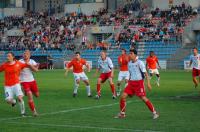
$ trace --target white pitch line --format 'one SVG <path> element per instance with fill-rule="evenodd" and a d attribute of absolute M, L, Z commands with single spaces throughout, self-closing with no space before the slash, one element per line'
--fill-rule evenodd
<path fill-rule="evenodd" d="M 109 107 L 114 105 L 118 105 L 120 103 L 111 103 L 113 104 L 101 105 L 93 106 L 89 107 L 85 107 L 73 109 L 64 110 L 60 111 L 47 113 L 39 114 L 39 117 L 49 115 L 53 115 L 62 113 L 66 113 L 70 112 L 79 111 L 93 109 L 98 108 Z M 20 117 L 22 116 L 18 117 L 8 118 L 0 119 L 0 123 L 2 121 L 14 120 L 19 119 L 29 118 L 33 116 Z M 138 100 L 134 101 L 127 101 L 127 103 L 136 102 L 138 102 Z"/>
<path fill-rule="evenodd" d="M 40 114 L 39 116 L 53 115 L 62 113 L 66 113 L 70 112 L 79 111 L 92 109 L 99 108 L 108 107 L 119 104 L 120 103 L 111 103 L 113 104 L 101 105 L 93 106 L 89 107 L 85 107 L 73 109 L 64 110 L 55 112 L 45 113 Z M 170 97 L 166 97 L 152 98 L 153 99 L 168 99 L 166 98 L 171 99 L 176 99 L 180 98 L 184 96 L 188 96 L 196 94 L 196 92 L 194 92 L 192 93 L 183 95 L 179 95 L 172 97 L 174 96 Z M 2 121 L 14 120 L 19 119 L 30 118 L 33 116 L 29 116 L 23 117 L 20 116 L 16 117 L 6 118 L 0 119 L 0 123 Z M 139 102 L 141 100 L 137 100 L 133 101 L 127 101 L 127 103 L 135 102 Z"/>
<path fill-rule="evenodd" d="M 147 130 L 136 130 L 128 128 L 127 129 L 121 128 L 104 127 L 86 126 L 84 125 L 85 126 L 75 125 L 66 125 L 68 124 L 64 125 L 50 124 L 33 123 L 29 123 L 15 122 L 9 122 L 7 123 L 14 124 L 27 125 L 40 126 L 53 127 L 57 127 L 70 128 L 74 128 L 89 129 L 96 129 L 103 130 L 118 131 L 124 131 L 139 132 L 160 132 L 162 131 Z"/>

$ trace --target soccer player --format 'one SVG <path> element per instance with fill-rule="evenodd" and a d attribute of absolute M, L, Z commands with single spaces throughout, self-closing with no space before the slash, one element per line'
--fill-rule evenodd
<path fill-rule="evenodd" d="M 199 55 L 198 50 L 195 46 L 193 49 L 193 55 L 190 56 L 190 65 L 189 63 L 190 67 L 192 64 L 193 71 L 192 69 L 193 82 L 195 86 L 195 89 L 198 85 L 198 82 L 196 78 L 197 77 L 199 77 L 199 82 L 200 80 L 200 53 Z"/>
<path fill-rule="evenodd" d="M 157 77 L 157 81 L 156 82 L 157 86 L 160 86 L 160 76 L 159 72 L 157 68 L 157 64 L 159 69 L 160 67 L 158 60 L 158 59 L 154 53 L 154 51 L 150 51 L 150 55 L 146 58 L 146 68 L 147 68 L 149 72 L 150 78 L 150 80 L 154 73 Z"/>
<path fill-rule="evenodd" d="M 123 94 L 121 95 L 120 104 L 120 113 L 114 118 L 125 118 L 126 103 L 126 99 L 128 96 L 132 96 L 135 95 L 139 97 L 146 105 L 153 114 L 153 119 L 155 119 L 159 117 L 159 116 L 154 108 L 153 104 L 150 101 L 146 96 L 146 94 L 144 86 L 144 78 L 146 77 L 147 82 L 147 86 L 150 91 L 151 89 L 151 87 L 149 79 L 148 74 L 146 71 L 145 65 L 144 64 L 141 60 L 137 59 L 137 51 L 135 50 L 130 50 L 129 57 L 130 55 L 130 61 L 128 64 L 128 69 L 130 73 L 130 79 L 127 86 L 124 90 Z"/>
<path fill-rule="evenodd" d="M 120 67 L 120 71 L 118 76 L 117 89 L 117 96 L 119 96 L 121 92 L 121 88 L 120 87 L 123 80 L 125 80 L 125 87 L 127 86 L 130 75 L 129 74 L 128 67 L 129 57 L 126 53 L 126 50 L 124 49 L 120 50 L 122 51 L 122 53 L 118 58 L 118 63 Z"/>
<path fill-rule="evenodd" d="M 99 99 L 101 96 L 101 83 L 104 83 L 108 78 L 110 86 L 113 96 L 111 97 L 114 99 L 116 99 L 116 94 L 115 87 L 113 81 L 114 71 L 114 67 L 112 61 L 108 56 L 107 58 L 107 54 L 106 51 L 101 51 L 99 61 L 98 59 L 98 64 L 96 72 L 96 75 L 101 69 L 101 73 L 97 81 L 97 92 L 96 99 Z"/>
<path fill-rule="evenodd" d="M 91 92 L 89 81 L 89 80 L 84 71 L 83 70 L 83 66 L 86 66 L 88 70 L 89 73 L 90 71 L 90 67 L 89 63 L 86 62 L 86 60 L 81 58 L 80 53 L 81 52 L 76 52 L 75 54 L 75 58 L 70 61 L 67 66 L 66 69 L 65 75 L 67 76 L 68 72 L 69 71 L 71 67 L 73 67 L 74 83 L 74 88 L 73 97 L 76 97 L 77 96 L 78 88 L 80 83 L 80 79 L 81 80 L 85 83 L 87 92 L 87 96 L 90 97 L 92 97 Z"/>
<path fill-rule="evenodd" d="M 17 97 L 19 104 L 22 116 L 25 116 L 25 108 L 23 98 L 23 93 L 21 89 L 19 78 L 20 73 L 23 68 L 28 67 L 32 69 L 33 69 L 33 66 L 28 63 L 24 64 L 16 60 L 14 54 L 12 52 L 8 52 L 10 53 L 7 53 L 7 62 L 4 63 L 0 65 L 0 72 L 3 72 L 4 70 L 4 78 L 5 82 L 4 84 L 5 96 L 5 100 L 10 104 L 13 106 L 17 105 L 16 104 L 15 96 Z"/>
<path fill-rule="evenodd" d="M 39 94 L 38 87 L 33 75 L 33 72 L 37 72 L 38 70 L 38 64 L 32 59 L 30 59 L 31 55 L 30 51 L 28 50 L 26 50 L 23 55 L 23 59 L 20 59 L 19 61 L 24 64 L 27 63 L 31 64 L 33 67 L 33 69 L 28 68 L 24 68 L 21 72 L 20 77 L 20 81 L 25 93 L 26 96 L 27 94 L 28 99 L 28 103 L 31 110 L 33 114 L 33 116 L 37 116 L 38 114 L 36 110 L 33 98 L 33 94 L 35 97 L 39 97 Z"/>

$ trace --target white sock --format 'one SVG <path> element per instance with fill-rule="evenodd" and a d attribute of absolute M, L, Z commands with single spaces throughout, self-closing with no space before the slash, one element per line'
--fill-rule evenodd
<path fill-rule="evenodd" d="M 80 84 L 75 83 L 74 88 L 74 93 L 77 94 L 78 89 L 79 85 Z"/>
<path fill-rule="evenodd" d="M 160 77 L 158 77 L 157 80 L 158 84 L 160 81 Z"/>
<path fill-rule="evenodd" d="M 21 114 L 25 114 L 25 107 L 23 99 L 20 103 L 19 101 L 20 111 L 21 109 Z"/>
<path fill-rule="evenodd" d="M 88 85 L 87 87 L 86 85 L 87 95 L 90 96 L 91 94 L 90 85 Z"/>

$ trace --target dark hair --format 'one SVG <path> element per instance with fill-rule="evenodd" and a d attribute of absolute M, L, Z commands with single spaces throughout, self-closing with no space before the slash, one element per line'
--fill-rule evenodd
<path fill-rule="evenodd" d="M 6 54 L 11 54 L 15 59 L 15 56 L 13 52 L 9 52 Z"/>
<path fill-rule="evenodd" d="M 130 49 L 130 52 L 133 52 L 136 56 L 137 54 L 137 50 L 133 49 Z"/>
<path fill-rule="evenodd" d="M 198 48 L 196 47 L 192 48 L 198 50 Z"/>
<path fill-rule="evenodd" d="M 121 50 L 126 52 L 126 50 L 127 49 L 123 48 Z"/>
<path fill-rule="evenodd" d="M 150 51 L 150 53 L 154 53 L 154 51 Z"/>
<path fill-rule="evenodd" d="M 78 52 L 75 52 L 75 54 L 79 54 L 80 56 L 80 52 L 76 51 Z"/>

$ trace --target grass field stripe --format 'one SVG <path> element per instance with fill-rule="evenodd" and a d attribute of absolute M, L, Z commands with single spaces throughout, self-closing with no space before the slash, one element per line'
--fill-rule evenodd
<path fill-rule="evenodd" d="M 95 129 L 104 130 L 119 131 L 124 131 L 139 132 L 160 132 L 162 131 L 147 130 L 137 130 L 126 128 L 128 129 L 121 128 L 117 128 L 101 127 L 91 126 L 87 126 L 83 125 L 85 126 L 77 125 L 66 125 L 68 124 L 64 125 L 50 124 L 33 123 L 29 123 L 15 122 L 8 122 L 6 123 L 15 124 L 29 125 L 36 126 L 40 126 L 55 127 L 61 127 L 70 128 L 74 128 L 89 129 Z"/>
<path fill-rule="evenodd" d="M 101 105 L 93 106 L 89 107 L 85 107 L 73 109 L 64 110 L 55 112 L 45 113 L 38 115 L 40 116 L 53 115 L 63 113 L 65 113 L 77 111 L 86 110 L 98 108 L 109 107 L 114 105 L 118 105 L 120 103 L 111 103 L 113 104 Z M 14 120 L 18 119 L 29 118 L 33 116 L 20 117 L 22 116 L 18 117 L 8 118 L 0 119 L 0 121 Z M 140 101 L 138 100 L 134 100 L 136 101 L 127 101 L 127 103 L 136 102 Z"/>

